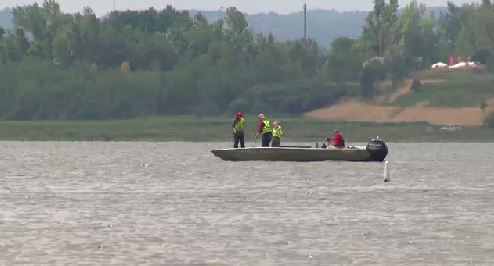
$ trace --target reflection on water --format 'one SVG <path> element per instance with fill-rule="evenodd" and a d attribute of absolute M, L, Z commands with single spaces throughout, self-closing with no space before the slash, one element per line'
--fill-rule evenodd
<path fill-rule="evenodd" d="M 320 162 L 316 163 L 253 162 L 224 162 L 212 156 L 209 149 L 228 147 L 229 143 L 218 144 L 178 143 L 37 143 L 3 142 L 0 146 L 0 264 L 22 263 L 27 264 L 181 264 L 250 265 L 405 264 L 494 264 L 494 167 L 494 144 L 391 144 L 389 157 L 392 177 L 392 183 L 383 183 L 383 163 Z"/>

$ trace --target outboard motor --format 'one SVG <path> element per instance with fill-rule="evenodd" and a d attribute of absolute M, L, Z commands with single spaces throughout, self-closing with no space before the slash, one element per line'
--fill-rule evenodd
<path fill-rule="evenodd" d="M 376 138 L 378 139 L 373 139 L 367 144 L 366 149 L 370 155 L 372 160 L 382 162 L 386 157 L 388 153 L 388 148 L 384 140 L 380 139 Z"/>

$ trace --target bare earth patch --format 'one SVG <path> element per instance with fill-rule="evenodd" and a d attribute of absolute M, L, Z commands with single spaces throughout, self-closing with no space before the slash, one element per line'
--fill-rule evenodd
<path fill-rule="evenodd" d="M 453 108 L 445 107 L 433 107 L 427 106 L 427 103 L 421 103 L 414 107 L 404 108 L 399 107 L 373 104 L 368 104 L 356 102 L 346 102 L 327 108 L 320 109 L 306 114 L 305 116 L 309 118 L 337 121 L 351 121 L 374 122 L 384 123 L 387 122 L 426 122 L 436 125 L 455 125 L 469 127 L 478 127 L 482 126 L 486 115 L 494 111 L 494 106 L 490 105 L 484 112 L 478 107 Z M 491 99 L 489 103 L 494 102 Z"/>
<path fill-rule="evenodd" d="M 356 102 L 346 102 L 334 106 L 313 111 L 306 114 L 305 116 L 309 118 L 313 118 L 327 120 L 350 121 L 365 121 L 386 122 L 392 120 L 395 116 L 400 110 L 400 108 L 391 106 L 381 106 Z"/>
<path fill-rule="evenodd" d="M 484 115 L 479 107 L 455 108 L 431 107 L 411 107 L 403 110 L 395 119 L 396 122 L 418 122 L 425 121 L 437 125 L 455 125 L 471 127 L 478 127 L 483 125 Z"/>
<path fill-rule="evenodd" d="M 491 99 L 487 99 L 486 102 L 488 106 L 493 107 L 494 107 L 494 98 L 489 98 Z"/>

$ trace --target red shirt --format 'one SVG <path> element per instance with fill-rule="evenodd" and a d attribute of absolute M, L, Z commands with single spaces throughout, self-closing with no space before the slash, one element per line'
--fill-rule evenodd
<path fill-rule="evenodd" d="M 336 133 L 333 138 L 332 141 L 332 145 L 336 147 L 345 147 L 345 143 L 343 137 L 338 133 Z"/>

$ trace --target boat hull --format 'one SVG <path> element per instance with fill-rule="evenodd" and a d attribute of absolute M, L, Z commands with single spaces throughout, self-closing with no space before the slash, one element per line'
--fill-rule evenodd
<path fill-rule="evenodd" d="M 332 149 L 310 148 L 281 148 L 268 147 L 264 148 L 227 149 L 212 150 L 212 153 L 216 156 L 224 160 L 231 161 L 293 161 L 300 162 L 323 161 L 345 161 L 366 162 L 379 161 L 381 162 L 385 159 L 386 155 L 382 156 L 382 154 L 378 156 L 364 148 L 358 149 Z"/>

